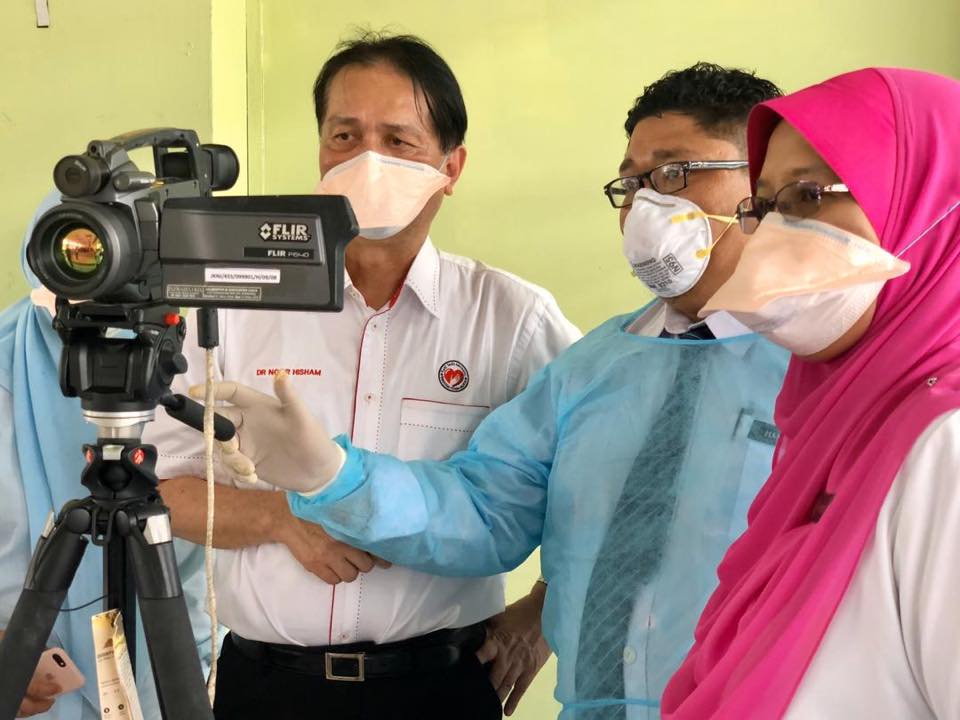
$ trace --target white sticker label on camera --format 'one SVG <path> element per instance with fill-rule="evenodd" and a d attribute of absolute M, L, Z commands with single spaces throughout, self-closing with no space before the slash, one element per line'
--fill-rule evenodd
<path fill-rule="evenodd" d="M 214 283 L 265 284 L 279 284 L 281 280 L 281 271 L 276 269 L 233 268 L 205 268 L 205 283 Z"/>

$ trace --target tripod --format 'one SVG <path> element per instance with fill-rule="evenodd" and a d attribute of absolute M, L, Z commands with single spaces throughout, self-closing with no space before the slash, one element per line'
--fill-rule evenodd
<path fill-rule="evenodd" d="M 156 449 L 140 442 L 145 423 L 153 420 L 156 403 L 167 405 L 175 417 L 196 427 L 200 422 L 200 406 L 168 391 L 173 377 L 187 368 L 180 351 L 186 328 L 180 316 L 165 306 L 135 308 L 87 304 L 71 306 L 59 301 L 55 325 L 64 342 L 60 382 L 65 395 L 81 396 L 84 418 L 98 426 L 98 442 L 83 447 L 87 464 L 81 479 L 90 496 L 68 502 L 56 517 L 51 513 L 30 561 L 24 586 L 0 646 L 0 720 L 14 719 L 89 541 L 104 548 L 105 609 L 117 608 L 122 611 L 131 659 L 135 663 L 136 598 L 139 604 L 161 711 L 168 720 L 213 719 L 181 585 L 173 546 L 169 512 L 157 492 Z M 130 329 L 133 337 L 107 338 L 106 326 Z M 217 435 L 232 435 L 220 422 Z"/>

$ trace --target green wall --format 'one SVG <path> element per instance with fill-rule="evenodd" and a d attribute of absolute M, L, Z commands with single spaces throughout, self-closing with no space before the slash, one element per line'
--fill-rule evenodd
<path fill-rule="evenodd" d="M 0 54 L 0 252 L 5 260 L 0 266 L 0 308 L 22 295 L 26 287 L 18 260 L 23 231 L 41 197 L 52 188 L 52 167 L 62 155 L 83 152 L 87 142 L 134 129 L 173 125 L 197 129 L 203 140 L 211 135 L 211 28 L 210 3 L 193 0 L 165 0 L 161 2 L 118 0 L 75 0 L 50 2 L 51 27 L 36 28 L 34 0 L 1 0 L 0 5 L 0 28 L 3 32 Z"/>
<path fill-rule="evenodd" d="M 627 142 L 621 126 L 633 98 L 664 72 L 702 59 L 755 69 L 789 91 L 847 69 L 876 64 L 918 67 L 960 77 L 960 2 L 949 0 L 889 3 L 872 0 L 809 0 L 803 4 L 748 0 L 665 2 L 609 0 L 581 3 L 564 0 L 395 0 L 357 0 L 347 3 L 313 0 L 165 0 L 161 3 L 120 0 L 51 1 L 52 28 L 35 29 L 32 0 L 1 0 L 0 21 L 5 40 L 0 48 L 0 248 L 0 308 L 24 292 L 17 260 L 23 227 L 50 182 L 52 166 L 61 155 L 82 150 L 88 140 L 139 127 L 173 125 L 197 128 L 202 139 L 232 144 L 245 162 L 239 192 L 309 192 L 317 178 L 317 145 L 311 98 L 312 80 L 335 43 L 357 25 L 417 33 L 432 43 L 451 64 L 463 87 L 470 117 L 469 157 L 463 179 L 439 216 L 432 235 L 439 246 L 504 267 L 552 290 L 569 316 L 584 329 L 647 300 L 620 255 L 616 217 L 599 190 L 615 173 Z M 515 717 L 536 720 L 555 716 L 552 664 L 541 674 Z M 537 575 L 535 559 L 511 576 L 508 590 L 513 597 L 526 590 Z"/>

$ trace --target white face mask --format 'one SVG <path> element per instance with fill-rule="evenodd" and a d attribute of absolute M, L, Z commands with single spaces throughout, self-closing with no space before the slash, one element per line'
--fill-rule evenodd
<path fill-rule="evenodd" d="M 633 269 L 633 274 L 655 294 L 664 298 L 676 297 L 687 292 L 695 286 L 706 270 L 712 248 L 735 221 L 733 217 L 709 215 L 692 202 L 676 195 L 663 195 L 647 188 L 637 190 L 623 226 L 623 253 Z M 725 221 L 727 225 L 714 242 L 709 218 Z"/>
<path fill-rule="evenodd" d="M 40 286 L 32 289 L 30 293 L 30 298 L 33 305 L 47 310 L 51 316 L 56 315 L 56 296 L 44 286 Z"/>
<path fill-rule="evenodd" d="M 769 213 L 747 242 L 734 273 L 701 310 L 701 317 L 718 310 L 727 312 L 742 323 L 799 356 L 811 355 L 827 348 L 853 327 L 876 299 L 886 280 L 907 273 L 909 265 L 866 239 L 831 225 L 811 219 L 788 219 L 777 213 Z"/>
<path fill-rule="evenodd" d="M 32 304 L 36 307 L 44 309 L 53 317 L 56 315 L 56 302 L 57 296 L 43 285 L 32 289 L 29 296 Z M 69 299 L 68 302 L 72 305 L 88 302 L 88 299 Z"/>
<path fill-rule="evenodd" d="M 838 340 L 853 327 L 877 298 L 886 281 L 876 281 L 840 289 L 805 295 L 787 296 L 774 300 L 759 310 L 752 312 L 728 312 L 737 320 L 798 356 L 808 356 L 822 351 Z"/>
<path fill-rule="evenodd" d="M 417 217 L 431 197 L 449 184 L 450 178 L 430 165 L 379 154 L 372 151 L 367 151 L 330 169 L 316 187 L 315 194 L 342 195 L 348 197 L 358 222 L 361 236 L 370 239 L 386 239 L 402 231 Z"/>

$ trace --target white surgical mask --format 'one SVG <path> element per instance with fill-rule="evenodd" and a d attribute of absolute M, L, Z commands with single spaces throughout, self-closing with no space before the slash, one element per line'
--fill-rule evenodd
<path fill-rule="evenodd" d="M 40 286 L 32 289 L 30 293 L 30 298 L 33 305 L 47 310 L 51 316 L 56 316 L 56 296 L 44 286 Z"/>
<path fill-rule="evenodd" d="M 389 238 L 403 230 L 417 217 L 431 197 L 449 184 L 450 178 L 428 164 L 387 156 L 371 151 L 367 151 L 330 169 L 316 187 L 315 194 L 345 195 L 349 200 L 356 216 L 362 237 L 376 240 Z"/>
<path fill-rule="evenodd" d="M 706 270 L 712 248 L 735 221 L 734 217 L 709 215 L 693 202 L 675 195 L 664 195 L 643 187 L 635 194 L 631 208 L 624 221 L 623 234 L 623 251 L 636 276 L 655 294 L 664 298 L 676 297 L 687 292 L 695 286 Z M 714 242 L 709 218 L 725 221 L 727 225 Z"/>
<path fill-rule="evenodd" d="M 56 302 L 57 296 L 43 285 L 32 289 L 29 296 L 32 304 L 36 307 L 44 309 L 49 313 L 51 317 L 56 316 Z M 87 299 L 69 299 L 68 302 L 72 305 L 84 303 L 90 301 Z"/>
<path fill-rule="evenodd" d="M 769 303 L 761 309 L 753 312 L 729 312 L 735 319 L 779 345 L 799 356 L 811 355 L 824 350 L 839 339 L 854 326 L 877 298 L 886 281 L 877 281 L 813 294 L 780 297 Z"/>
<path fill-rule="evenodd" d="M 823 351 L 850 330 L 877 298 L 886 280 L 907 273 L 909 265 L 868 240 L 832 225 L 811 219 L 789 219 L 778 213 L 769 213 L 749 238 L 734 273 L 705 305 L 700 314 L 704 316 L 718 310 L 726 311 L 748 327 L 801 357 Z"/>

